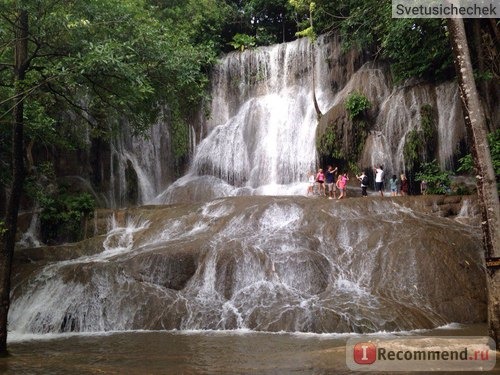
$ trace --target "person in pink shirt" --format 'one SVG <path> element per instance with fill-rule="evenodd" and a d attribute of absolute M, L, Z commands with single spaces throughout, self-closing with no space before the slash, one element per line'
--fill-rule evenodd
<path fill-rule="evenodd" d="M 339 175 L 337 182 L 337 186 L 339 189 L 340 190 L 340 194 L 338 198 L 339 199 L 343 198 L 347 196 L 347 191 L 346 189 L 347 185 L 347 181 L 349 181 L 349 178 L 347 173 L 346 173 Z"/>
<path fill-rule="evenodd" d="M 323 169 L 320 168 L 316 176 L 316 182 L 318 183 L 319 187 L 319 191 L 320 195 L 326 195 L 325 188 L 325 183 L 324 185 L 325 180 L 325 176 L 323 172 Z"/>

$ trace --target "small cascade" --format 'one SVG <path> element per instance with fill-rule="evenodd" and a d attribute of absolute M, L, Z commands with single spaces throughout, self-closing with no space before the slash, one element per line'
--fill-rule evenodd
<path fill-rule="evenodd" d="M 479 210 L 477 204 L 473 204 L 470 199 L 463 199 L 461 205 L 460 209 L 458 213 L 454 219 L 460 223 L 470 225 L 477 226 L 479 221 L 480 216 Z"/>
<path fill-rule="evenodd" d="M 382 163 L 390 174 L 396 174 L 405 170 L 404 149 L 409 133 L 421 130 L 421 107 L 428 104 L 436 114 L 436 123 L 438 143 L 436 158 L 443 168 L 451 168 L 453 157 L 458 150 L 461 141 L 465 139 L 465 128 L 458 95 L 458 88 L 456 83 L 448 82 L 435 86 L 428 84 L 421 84 L 394 88 L 381 104 L 375 127 L 367 139 L 361 160 L 361 164 L 365 166 L 371 166 Z"/>
<path fill-rule="evenodd" d="M 443 169 L 450 169 L 452 166 L 453 157 L 456 153 L 462 140 L 467 140 L 466 131 L 463 114 L 458 91 L 458 85 L 454 82 L 448 82 L 436 86 L 436 107 L 438 114 L 438 161 Z"/>
<path fill-rule="evenodd" d="M 22 247 L 37 247 L 44 246 L 39 237 L 40 231 L 39 209 L 38 205 L 33 209 L 33 213 L 31 219 L 30 224 L 27 230 L 21 236 L 21 238 L 18 243 Z"/>
<path fill-rule="evenodd" d="M 110 200 L 115 208 L 125 206 L 129 204 L 145 204 L 151 202 L 160 192 L 164 190 L 173 179 L 172 168 L 172 154 L 170 150 L 170 139 L 169 128 L 166 122 L 167 115 L 164 108 L 157 121 L 144 136 L 135 136 L 127 123 L 123 122 L 123 129 L 112 143 L 111 148 L 110 175 Z"/>

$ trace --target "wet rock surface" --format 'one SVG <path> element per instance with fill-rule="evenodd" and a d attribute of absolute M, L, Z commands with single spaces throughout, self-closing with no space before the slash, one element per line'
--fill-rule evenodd
<path fill-rule="evenodd" d="M 485 289 L 480 232 L 477 226 L 459 220 L 464 204 L 463 198 L 446 197 L 351 198 L 339 201 L 316 198 L 251 196 L 216 199 L 208 203 L 136 208 L 120 212 L 107 234 L 72 245 L 17 251 L 15 258 L 10 329 L 17 332 L 49 332 L 148 329 L 227 329 L 245 328 L 266 331 L 346 332 L 395 331 L 434 327 L 452 322 L 468 323 L 485 321 Z M 474 204 L 470 203 L 463 218 L 474 220 Z"/>

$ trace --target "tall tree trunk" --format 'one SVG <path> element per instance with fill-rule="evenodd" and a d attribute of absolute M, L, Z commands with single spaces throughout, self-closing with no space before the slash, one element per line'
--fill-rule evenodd
<path fill-rule="evenodd" d="M 472 138 L 471 147 L 476 170 L 477 188 L 482 217 L 482 223 L 483 241 L 486 258 L 493 257 L 500 257 L 500 214 L 498 194 L 487 137 L 485 118 L 475 84 L 469 50 L 464 27 L 463 19 L 450 17 L 447 21 L 453 51 L 465 121 L 468 131 Z M 497 342 L 497 348 L 500 341 L 500 270 L 493 267 L 487 269 L 488 305 L 488 318 L 489 334 Z"/>
<path fill-rule="evenodd" d="M 316 64 L 315 59 L 315 47 L 316 39 L 313 29 L 314 31 L 313 22 L 313 8 L 311 4 L 310 7 L 310 13 L 309 15 L 311 31 L 313 34 L 313 38 L 311 41 L 311 49 L 312 71 L 312 81 L 313 101 L 318 121 L 322 116 L 322 113 L 319 107 L 315 91 L 316 85 L 316 79 L 315 68 Z"/>
<path fill-rule="evenodd" d="M 318 121 L 322 117 L 322 113 L 319 107 L 315 91 L 316 85 L 316 80 L 315 75 L 316 77 L 315 70 L 315 48 L 314 46 L 315 42 L 313 41 L 311 45 L 312 73 L 312 87 L 313 101 Z"/>
<path fill-rule="evenodd" d="M 485 73 L 487 69 L 486 70 L 485 58 L 483 49 L 482 40 L 481 19 L 472 19 L 472 34 L 474 49 L 476 53 L 477 57 L 477 67 L 480 73 Z M 488 115 L 492 108 L 492 104 L 490 99 L 489 90 L 490 90 L 489 85 L 490 80 L 487 80 L 481 77 L 478 87 L 480 93 L 484 103 L 486 107 L 485 116 L 489 116 Z M 487 118 L 486 125 L 489 133 L 493 130 L 489 126 L 491 119 Z"/>
<path fill-rule="evenodd" d="M 3 247 L 0 256 L 0 355 L 7 353 L 7 319 L 10 302 L 10 283 L 12 259 L 14 250 L 17 227 L 17 220 L 24 177 L 23 144 L 23 133 L 24 89 L 22 83 L 25 77 L 27 67 L 28 55 L 28 13 L 24 10 L 20 10 L 16 22 L 16 32 L 14 64 L 15 78 L 15 89 L 13 115 L 12 170 L 12 183 L 6 216 L 6 227 L 7 231 L 3 238 Z"/>

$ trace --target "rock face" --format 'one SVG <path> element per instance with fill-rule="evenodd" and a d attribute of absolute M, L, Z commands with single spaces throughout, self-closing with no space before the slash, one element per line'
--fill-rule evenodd
<path fill-rule="evenodd" d="M 104 236 L 94 238 L 75 245 L 74 251 L 66 247 L 26 250 L 16 253 L 9 329 L 18 332 L 53 332 L 152 329 L 232 329 L 243 328 L 265 331 L 352 332 L 394 331 L 433 327 L 452 322 L 482 322 L 486 318 L 484 273 L 482 269 L 481 241 L 478 229 L 451 219 L 432 216 L 410 206 L 431 207 L 425 201 L 414 203 L 409 199 L 356 198 L 340 201 L 295 197 L 235 197 L 219 199 L 204 204 L 138 208 L 131 211 Z"/>

